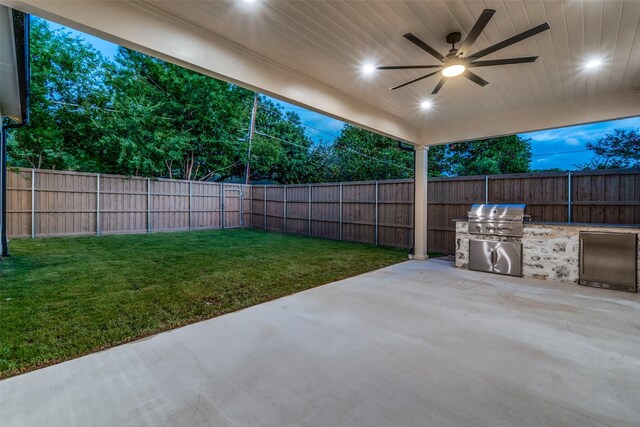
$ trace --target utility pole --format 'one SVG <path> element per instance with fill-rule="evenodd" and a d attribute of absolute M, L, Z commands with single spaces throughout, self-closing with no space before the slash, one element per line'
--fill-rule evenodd
<path fill-rule="evenodd" d="M 253 136 L 254 136 L 256 116 L 257 116 L 258 96 L 257 91 L 254 96 L 253 109 L 252 107 L 251 121 L 249 131 L 249 135 L 248 139 L 249 143 L 246 163 L 245 176 L 245 185 L 250 185 L 250 160 L 252 145 Z"/>

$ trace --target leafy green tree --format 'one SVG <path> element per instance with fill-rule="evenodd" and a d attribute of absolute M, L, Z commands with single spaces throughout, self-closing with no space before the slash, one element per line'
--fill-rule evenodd
<path fill-rule="evenodd" d="M 114 159 L 113 172 L 138 175 L 165 176 L 172 178 L 193 179 L 212 178 L 223 179 L 237 172 L 241 157 L 246 156 L 246 143 L 242 142 L 248 125 L 250 104 L 253 96 L 252 92 L 143 54 L 121 47 L 116 56 L 116 63 L 108 74 L 107 83 L 113 93 L 111 117 L 103 122 L 104 132 L 100 145 L 104 157 Z"/>
<path fill-rule="evenodd" d="M 253 143 L 251 163 L 251 177 L 255 180 L 270 180 L 283 184 L 308 183 L 312 178 L 310 162 L 310 157 L 312 150 L 312 142 L 305 134 L 304 128 L 297 114 L 290 111 L 285 112 L 283 108 L 264 97 L 260 97 L 258 113 L 256 119 L 256 132 Z"/>
<path fill-rule="evenodd" d="M 72 170 L 100 169 L 103 160 L 96 151 L 95 142 L 101 138 L 100 122 L 105 114 L 104 108 L 108 101 L 108 93 L 104 83 L 105 60 L 98 51 L 81 39 L 61 30 L 51 30 L 46 20 L 34 17 L 31 21 L 31 102 L 30 108 L 31 120 L 27 127 L 11 132 L 8 142 L 8 155 L 11 166 Z"/>
<path fill-rule="evenodd" d="M 379 180 L 397 178 L 410 178 L 413 174 L 413 154 L 399 149 L 397 141 L 351 125 L 345 125 L 338 138 L 334 141 L 332 149 L 333 164 L 327 171 L 326 181 L 344 181 Z"/>
<path fill-rule="evenodd" d="M 581 169 L 600 169 L 640 167 L 640 129 L 635 130 L 629 129 L 621 129 L 617 128 L 611 133 L 607 134 L 595 142 L 587 142 L 587 148 L 595 152 L 595 156 L 591 161 L 576 166 Z"/>
<path fill-rule="evenodd" d="M 514 135 L 474 141 L 470 141 L 448 146 L 443 162 L 443 169 L 446 174 L 459 176 L 493 174 L 524 173 L 530 171 L 531 153 L 530 141 Z"/>
<path fill-rule="evenodd" d="M 396 141 L 347 124 L 333 145 L 331 155 L 332 163 L 324 169 L 325 174 L 321 179 L 327 181 L 369 180 L 408 178 L 413 177 L 413 154 L 399 149 Z M 529 172 L 530 168 L 531 154 L 530 142 L 515 135 L 476 141 L 472 141 L 449 145 L 438 145 L 429 147 L 429 177 L 441 176 L 513 173 Z"/>

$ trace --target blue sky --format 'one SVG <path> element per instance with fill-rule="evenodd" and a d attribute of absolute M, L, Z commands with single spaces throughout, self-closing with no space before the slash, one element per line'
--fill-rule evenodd
<path fill-rule="evenodd" d="M 593 153 L 585 147 L 588 141 L 595 141 L 615 128 L 629 128 L 636 129 L 640 128 L 640 117 L 548 130 L 526 133 L 519 135 L 531 140 L 533 159 L 532 157 L 531 169 L 543 169 L 558 168 L 571 170 L 578 164 L 587 162 L 593 157 Z M 330 142 L 339 134 L 344 123 L 329 117 L 283 102 L 273 99 L 283 107 L 296 112 L 304 125 L 308 136 L 315 142 Z M 86 41 L 91 44 L 107 58 L 113 58 L 117 50 L 117 45 L 95 37 L 54 23 L 50 23 L 52 28 L 61 28 L 81 37 Z"/>

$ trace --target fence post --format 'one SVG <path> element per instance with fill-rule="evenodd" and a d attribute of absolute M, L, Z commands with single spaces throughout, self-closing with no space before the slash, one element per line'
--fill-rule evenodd
<path fill-rule="evenodd" d="M 244 187 L 241 183 L 239 186 L 239 194 L 240 196 L 239 201 L 240 207 L 239 205 L 240 213 L 240 228 L 243 229 L 244 227 L 244 212 Z"/>
<path fill-rule="evenodd" d="M 250 195 L 250 227 L 248 228 L 253 228 L 253 200 L 254 202 L 253 195 L 253 187 L 251 186 L 246 187 L 249 189 Z"/>
<path fill-rule="evenodd" d="M 31 190 L 31 238 L 35 238 L 36 234 L 36 230 L 35 211 L 36 213 L 35 206 L 35 184 L 36 174 L 35 169 L 32 169 L 31 178 L 32 183 Z M 7 225 L 2 225 L 5 226 Z"/>
<path fill-rule="evenodd" d="M 283 191 L 284 192 L 283 197 L 283 233 L 286 234 L 287 232 L 287 187 L 285 184 Z"/>
<path fill-rule="evenodd" d="M 343 185 L 341 182 L 339 185 L 339 240 L 343 240 Z"/>
<path fill-rule="evenodd" d="M 96 197 L 97 195 L 96 204 L 96 235 L 99 236 L 100 234 L 100 174 L 96 174 L 97 180 L 97 188 Z"/>
<path fill-rule="evenodd" d="M 312 200 L 312 187 L 310 183 L 308 186 L 308 235 L 311 236 L 312 230 L 312 226 L 311 222 L 312 218 L 311 208 Z"/>
<path fill-rule="evenodd" d="M 151 231 L 151 189 L 150 178 L 147 178 L 147 232 L 150 233 Z"/>
<path fill-rule="evenodd" d="M 190 179 L 188 182 L 188 227 L 191 232 L 192 229 L 192 182 Z"/>
<path fill-rule="evenodd" d="M 568 171 L 567 177 L 568 175 L 568 200 L 567 205 L 568 211 L 568 223 L 572 223 L 572 173 Z"/>
<path fill-rule="evenodd" d="M 264 199 L 264 213 L 263 217 L 264 229 L 266 232 L 267 228 L 267 187 L 265 184 L 264 189 L 264 195 L 263 193 Z"/>
<path fill-rule="evenodd" d="M 225 229 L 225 196 L 226 198 L 225 191 L 224 182 L 222 182 L 220 191 L 221 193 L 220 201 L 221 221 L 221 229 Z"/>
<path fill-rule="evenodd" d="M 489 184 L 488 186 L 489 176 L 487 175 L 485 175 L 485 204 L 488 204 L 489 197 L 488 199 L 489 191 Z"/>
<path fill-rule="evenodd" d="M 378 215 L 379 193 L 379 187 L 377 179 L 375 182 L 375 237 L 374 241 L 375 245 L 378 245 Z"/>

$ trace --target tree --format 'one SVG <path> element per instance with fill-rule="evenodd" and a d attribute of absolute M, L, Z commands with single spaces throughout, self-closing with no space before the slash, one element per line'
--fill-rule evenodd
<path fill-rule="evenodd" d="M 299 117 L 296 113 L 289 111 L 285 112 L 283 108 L 264 97 L 260 97 L 258 112 L 256 119 L 256 133 L 252 150 L 251 167 L 253 180 L 269 180 L 284 184 L 290 184 L 310 182 L 312 178 L 310 158 L 312 150 L 312 142 L 306 135 Z"/>
<path fill-rule="evenodd" d="M 470 141 L 448 146 L 443 157 L 443 172 L 448 175 L 455 175 L 459 176 L 474 175 L 519 173 L 530 172 L 531 148 L 530 141 L 514 135 L 474 141 Z"/>
<path fill-rule="evenodd" d="M 95 150 L 95 143 L 101 136 L 98 124 L 102 119 L 108 99 L 108 93 L 104 84 L 105 59 L 88 43 L 61 30 L 51 30 L 46 20 L 34 17 L 31 21 L 31 81 L 30 110 L 31 120 L 28 126 L 11 132 L 8 142 L 8 154 L 11 165 L 22 167 L 75 170 L 98 169 L 103 160 Z"/>
<path fill-rule="evenodd" d="M 640 167 L 640 129 L 635 130 L 629 129 L 621 129 L 617 128 L 611 133 L 607 134 L 595 142 L 587 142 L 587 148 L 594 151 L 595 155 L 589 162 L 575 166 L 581 169 L 600 169 Z"/>
<path fill-rule="evenodd" d="M 324 181 L 344 181 L 377 180 L 413 177 L 413 157 L 412 153 L 400 150 L 398 146 L 398 141 L 351 125 L 345 125 L 339 136 L 334 142 L 332 148 L 332 165 L 327 169 Z"/>
<path fill-rule="evenodd" d="M 104 135 L 100 143 L 103 157 L 115 159 L 110 171 L 118 173 L 188 179 L 216 178 L 223 179 L 237 172 L 241 157 L 246 156 L 246 144 L 240 140 L 246 135 L 252 92 L 143 54 L 121 47 L 116 55 L 116 64 L 112 66 L 107 78 L 107 84 L 112 90 L 113 96 L 111 104 L 113 113 L 104 123 Z"/>
<path fill-rule="evenodd" d="M 34 18 L 32 22 L 32 66 L 31 123 L 28 127 L 12 132 L 9 144 L 10 163 L 15 166 L 193 179 L 222 179 L 243 175 L 248 146 L 247 135 L 253 92 L 121 47 L 114 62 L 107 61 L 88 43 L 62 30 L 51 30 L 45 20 Z M 311 145 L 296 114 L 287 112 L 263 98 L 260 103 L 267 108 L 258 115 L 259 130 L 276 138 L 257 137 L 253 159 L 257 165 L 256 173 L 283 183 L 300 182 L 308 179 L 307 156 Z"/>
<path fill-rule="evenodd" d="M 104 122 L 105 130 L 101 145 L 104 157 L 117 159 L 111 170 L 117 173 L 187 179 L 224 180 L 233 176 L 243 176 L 249 142 L 247 136 L 254 93 L 233 85 L 128 49 L 120 48 L 116 57 L 116 62 L 108 76 L 107 83 L 113 94 L 112 107 L 115 113 Z M 285 184 L 303 182 L 307 179 L 305 164 L 311 141 L 306 137 L 298 116 L 294 113 L 284 113 L 282 108 L 260 96 L 251 156 L 251 174 L 253 179 L 266 179 Z"/>

